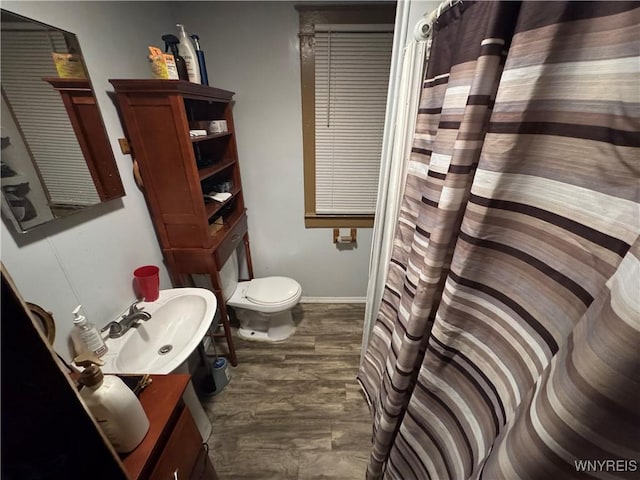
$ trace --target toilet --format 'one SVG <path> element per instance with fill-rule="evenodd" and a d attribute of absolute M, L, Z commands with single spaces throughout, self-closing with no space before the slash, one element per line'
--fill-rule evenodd
<path fill-rule="evenodd" d="M 220 272 L 223 294 L 227 306 L 233 307 L 240 324 L 238 336 L 244 339 L 271 342 L 281 341 L 289 337 L 295 330 L 291 310 L 299 301 L 302 291 L 300 284 L 291 278 L 275 276 L 238 282 L 238 261 L 235 251 L 226 262 Z"/>

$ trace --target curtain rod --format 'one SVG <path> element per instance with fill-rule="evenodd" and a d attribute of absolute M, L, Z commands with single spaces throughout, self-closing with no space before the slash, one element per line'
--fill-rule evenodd
<path fill-rule="evenodd" d="M 463 0 L 445 0 L 434 10 L 425 14 L 423 18 L 417 22 L 414 32 L 414 36 L 416 40 L 421 41 L 427 40 L 433 34 L 433 25 L 442 14 L 454 6 L 463 2 Z"/>

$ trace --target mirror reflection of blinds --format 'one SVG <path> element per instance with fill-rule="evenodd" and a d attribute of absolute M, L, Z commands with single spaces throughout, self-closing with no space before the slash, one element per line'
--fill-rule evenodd
<path fill-rule="evenodd" d="M 19 31 L 3 30 L 1 48 L 2 89 L 31 151 L 35 163 L 45 181 L 50 200 L 52 205 L 93 205 L 101 201 L 98 194 L 59 93 L 41 78 L 58 76 L 51 54 L 53 49 L 61 53 L 67 52 L 67 46 L 63 34 L 56 31 Z"/>
<path fill-rule="evenodd" d="M 315 134 L 316 214 L 373 214 L 375 209 L 392 47 L 393 36 L 392 32 L 315 32 Z"/>

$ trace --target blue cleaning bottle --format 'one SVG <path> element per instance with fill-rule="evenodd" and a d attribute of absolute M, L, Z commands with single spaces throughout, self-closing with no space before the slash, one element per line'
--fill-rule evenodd
<path fill-rule="evenodd" d="M 201 85 L 209 85 L 204 53 L 201 49 L 199 43 L 199 39 L 198 35 L 193 34 L 189 36 L 193 39 L 194 43 L 199 66 L 201 79 Z"/>

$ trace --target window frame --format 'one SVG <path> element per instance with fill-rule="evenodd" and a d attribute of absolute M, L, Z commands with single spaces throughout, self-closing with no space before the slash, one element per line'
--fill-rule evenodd
<path fill-rule="evenodd" d="M 316 214 L 316 194 L 315 129 L 315 53 L 314 48 L 315 24 L 395 24 L 396 2 L 384 3 L 331 6 L 323 5 L 312 6 L 308 5 L 298 5 L 300 28 L 299 32 L 303 135 L 304 191 L 305 228 L 368 228 L 373 226 L 375 214 L 350 215 Z"/>

